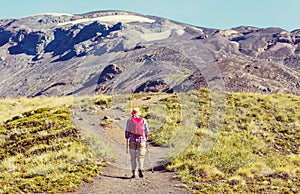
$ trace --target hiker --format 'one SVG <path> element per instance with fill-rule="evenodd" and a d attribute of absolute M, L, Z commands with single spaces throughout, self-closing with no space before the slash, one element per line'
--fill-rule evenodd
<path fill-rule="evenodd" d="M 142 178 L 143 176 L 143 170 L 144 161 L 146 153 L 146 143 L 148 139 L 149 135 L 149 132 L 148 125 L 145 119 L 140 116 L 140 110 L 137 108 L 133 108 L 133 109 L 131 113 L 131 118 L 127 120 L 125 133 L 125 137 L 128 141 L 129 139 L 129 144 L 131 163 L 132 174 L 131 178 L 135 178 L 135 174 L 137 165 L 138 163 L 138 169 L 139 177 Z"/>

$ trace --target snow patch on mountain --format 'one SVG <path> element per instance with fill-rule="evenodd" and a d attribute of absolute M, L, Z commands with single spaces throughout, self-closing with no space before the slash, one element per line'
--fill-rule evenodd
<path fill-rule="evenodd" d="M 141 36 L 144 40 L 148 41 L 152 41 L 165 39 L 169 37 L 171 34 L 171 30 L 167 30 L 162 32 L 157 33 L 153 33 L 141 34 Z"/>
<path fill-rule="evenodd" d="M 113 15 L 109 16 L 103 16 L 94 18 L 90 18 L 80 19 L 74 21 L 66 22 L 58 24 L 59 26 L 72 24 L 72 25 L 80 23 L 85 23 L 97 21 L 103 22 L 114 23 L 122 22 L 123 23 L 138 22 L 142 23 L 143 22 L 151 23 L 155 22 L 155 20 L 140 16 L 130 15 Z"/>

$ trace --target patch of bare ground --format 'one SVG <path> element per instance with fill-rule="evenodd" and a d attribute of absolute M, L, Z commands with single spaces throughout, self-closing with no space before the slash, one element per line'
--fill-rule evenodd
<path fill-rule="evenodd" d="M 118 193 L 126 194 L 133 193 L 146 193 L 155 194 L 177 193 L 184 194 L 190 193 L 185 189 L 183 184 L 179 181 L 173 178 L 174 174 L 173 172 L 169 172 L 163 169 L 156 168 L 152 174 L 151 171 L 146 171 L 143 178 L 137 177 L 133 179 L 129 178 L 131 177 L 130 170 L 117 168 L 112 165 L 105 168 L 103 174 L 99 177 L 95 177 L 93 183 L 84 183 L 76 193 L 76 194 L 97 193 L 97 194 Z"/>

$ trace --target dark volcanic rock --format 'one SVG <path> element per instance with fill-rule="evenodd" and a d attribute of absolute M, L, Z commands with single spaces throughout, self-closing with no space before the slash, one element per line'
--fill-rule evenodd
<path fill-rule="evenodd" d="M 135 90 L 134 93 L 145 92 L 161 92 L 172 93 L 175 91 L 167 85 L 163 80 L 152 80 L 144 83 Z"/>
<path fill-rule="evenodd" d="M 19 33 L 15 35 L 12 39 L 16 44 L 15 46 L 12 46 L 8 49 L 10 54 L 12 54 L 12 55 L 24 53 L 28 55 L 36 55 L 40 53 L 45 49 L 45 45 L 47 44 L 47 39 L 46 35 L 42 32 L 31 32 L 29 33 L 25 31 L 20 31 Z"/>
<path fill-rule="evenodd" d="M 104 69 L 101 73 L 97 82 L 97 86 L 98 85 L 95 91 L 98 93 L 103 93 L 109 89 L 109 87 L 105 86 L 105 83 L 108 81 L 113 79 L 117 76 L 124 71 L 124 67 L 120 65 L 115 64 L 111 64 L 104 68 Z"/>
<path fill-rule="evenodd" d="M 124 67 L 120 65 L 121 66 L 119 66 L 115 64 L 111 64 L 104 68 L 104 69 L 101 73 L 98 81 L 97 84 L 100 84 L 112 79 L 116 77 L 116 76 L 124 71 Z"/>

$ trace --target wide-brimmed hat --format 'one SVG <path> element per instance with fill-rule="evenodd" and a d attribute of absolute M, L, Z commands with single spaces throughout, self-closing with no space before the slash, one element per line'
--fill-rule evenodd
<path fill-rule="evenodd" d="M 131 114 L 133 115 L 131 116 L 138 115 L 140 114 L 140 109 L 138 108 L 133 108 Z"/>

